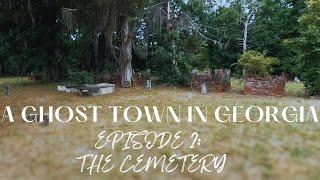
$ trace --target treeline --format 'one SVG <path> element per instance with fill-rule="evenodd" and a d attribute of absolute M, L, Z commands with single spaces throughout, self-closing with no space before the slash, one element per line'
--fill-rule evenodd
<path fill-rule="evenodd" d="M 1 2 L 1 60 L 0 69 L 2 74 L 23 75 L 29 73 L 40 74 L 44 80 L 58 80 L 66 78 L 70 71 L 77 73 L 88 74 L 86 72 L 98 74 L 105 73 L 109 70 L 114 70 L 116 65 L 120 65 L 122 69 L 129 68 L 124 66 L 130 66 L 131 62 L 132 42 L 132 28 L 135 23 L 133 17 L 143 5 L 143 1 L 113 1 L 109 0 L 101 1 L 88 1 L 84 0 L 80 1 L 48 0 L 5 0 Z M 129 77 L 128 72 L 122 71 L 123 77 Z"/>
<path fill-rule="evenodd" d="M 242 72 L 237 66 L 238 60 L 244 51 L 258 51 L 268 56 L 276 58 L 280 61 L 273 68 L 273 74 L 287 73 L 292 76 L 300 76 L 305 83 L 310 94 L 318 94 L 320 89 L 319 46 L 320 39 L 319 26 L 319 2 L 314 0 L 307 1 L 301 0 L 229 0 L 225 1 L 197 0 L 139 0 L 135 1 L 123 0 L 80 0 L 76 1 L 68 0 L 2 0 L 0 5 L 1 9 L 0 16 L 0 74 L 5 75 L 26 75 L 31 73 L 41 76 L 43 80 L 54 81 L 76 79 L 80 81 L 89 82 L 93 81 L 93 76 L 120 76 L 123 86 L 131 86 L 133 73 L 138 71 L 153 77 L 155 81 L 181 85 L 186 84 L 192 68 L 202 69 L 207 68 L 230 68 L 239 76 Z"/>

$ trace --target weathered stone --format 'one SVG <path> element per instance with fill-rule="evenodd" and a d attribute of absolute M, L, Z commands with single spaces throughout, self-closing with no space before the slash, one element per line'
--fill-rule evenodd
<path fill-rule="evenodd" d="M 229 69 L 217 69 L 215 70 L 214 81 L 214 85 L 215 83 L 214 90 L 216 92 L 223 92 L 227 91 L 231 89 L 231 78 L 230 80 L 231 70 Z"/>
<path fill-rule="evenodd" d="M 200 85 L 201 93 L 203 94 L 207 94 L 207 87 L 205 82 L 201 82 Z"/>
<path fill-rule="evenodd" d="M 217 92 L 224 92 L 230 89 L 231 87 L 231 83 L 230 78 L 231 70 L 227 69 L 217 69 L 216 71 L 215 69 L 215 74 L 213 76 L 209 70 L 207 70 L 202 74 L 197 74 L 199 75 L 193 74 L 192 75 L 190 84 L 192 89 L 200 89 L 201 92 L 201 83 L 205 83 L 206 85 L 207 90 Z"/>
<path fill-rule="evenodd" d="M 57 91 L 60 92 L 66 92 L 66 86 L 64 85 L 57 85 Z"/>
<path fill-rule="evenodd" d="M 189 99 L 193 97 L 193 93 L 192 92 L 188 92 L 190 93 L 187 93 L 186 97 Z"/>
<path fill-rule="evenodd" d="M 88 89 L 80 89 L 80 92 L 81 96 L 90 96 L 90 90 Z"/>
<path fill-rule="evenodd" d="M 81 87 L 77 85 L 57 85 L 57 90 L 58 92 L 71 93 L 80 93 L 79 88 Z"/>
<path fill-rule="evenodd" d="M 85 85 L 80 88 L 79 89 L 81 94 L 84 95 L 95 96 L 109 94 L 114 93 L 115 86 L 114 84 L 102 83 L 103 84 L 89 85 Z"/>
<path fill-rule="evenodd" d="M 195 69 L 193 69 L 191 74 L 193 75 L 191 76 L 195 76 L 199 75 L 200 72 L 199 71 L 196 67 Z"/>
<path fill-rule="evenodd" d="M 2 88 L 3 92 L 4 97 L 5 96 L 9 96 L 9 85 L 6 81 L 6 83 L 4 83 Z"/>
<path fill-rule="evenodd" d="M 204 71 L 204 75 L 206 75 L 211 76 L 212 74 L 210 69 L 208 68 L 207 67 Z"/>
<path fill-rule="evenodd" d="M 152 84 L 151 80 L 147 80 L 146 83 L 146 87 L 145 85 L 146 89 L 151 90 L 152 88 Z"/>
<path fill-rule="evenodd" d="M 281 96 L 285 95 L 285 89 L 286 79 L 284 75 L 280 75 L 282 76 L 271 76 L 266 78 L 260 79 L 257 78 L 252 76 L 247 76 L 245 77 L 245 81 L 244 94 L 260 95 L 273 96 Z"/>
<path fill-rule="evenodd" d="M 67 85 L 69 86 L 65 86 L 66 90 L 65 92 L 68 93 L 76 93 L 74 94 L 80 93 L 80 89 L 79 91 L 80 86 L 76 85 Z"/>
<path fill-rule="evenodd" d="M 83 96 L 93 96 L 109 94 L 114 93 L 115 87 L 115 85 L 114 84 L 102 83 L 103 84 L 87 85 L 80 86 L 74 85 L 66 85 L 68 86 L 62 85 L 57 85 L 57 91 L 61 92 L 70 93 L 80 94 Z"/>

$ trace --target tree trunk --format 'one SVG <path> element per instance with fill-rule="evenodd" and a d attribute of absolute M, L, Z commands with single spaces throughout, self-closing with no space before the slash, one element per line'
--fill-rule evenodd
<path fill-rule="evenodd" d="M 243 46 L 243 51 L 244 53 L 247 49 L 247 45 L 248 35 L 248 27 L 249 23 L 247 22 L 245 22 L 244 27 L 244 31 Z"/>
<path fill-rule="evenodd" d="M 116 60 L 115 55 L 113 51 L 113 28 L 111 27 L 107 27 L 107 29 L 105 33 L 106 35 L 106 62 L 105 62 L 107 67 L 105 67 L 109 70 L 113 69 L 114 71 L 115 66 L 116 62 L 115 64 Z"/>
<path fill-rule="evenodd" d="M 132 68 L 132 63 L 131 65 L 132 57 L 132 37 L 131 32 L 129 26 L 129 19 L 126 17 L 125 17 L 122 25 L 121 36 L 121 40 L 122 42 L 120 51 L 120 55 L 119 59 L 121 71 L 121 82 L 123 87 L 131 87 L 132 85 L 132 75 L 133 77 Z"/>
<path fill-rule="evenodd" d="M 243 52 L 247 50 L 248 46 L 248 36 L 249 26 L 253 24 L 253 18 L 255 15 L 256 10 L 252 10 L 248 15 L 245 22 L 244 23 L 244 30 L 243 34 L 244 32 L 243 43 Z"/>
<path fill-rule="evenodd" d="M 0 77 L 2 75 L 3 71 L 3 66 L 4 65 L 0 64 Z"/>
<path fill-rule="evenodd" d="M 172 26 L 171 21 L 171 14 L 170 16 L 171 12 L 170 2 L 169 0 L 165 0 L 163 4 L 163 7 L 165 14 L 166 12 L 165 17 L 166 17 L 165 22 L 165 27 L 168 32 L 170 30 Z"/>
<path fill-rule="evenodd" d="M 32 10 L 33 12 L 32 4 L 31 0 L 28 0 L 27 7 L 29 13 L 32 23 L 33 27 L 35 27 L 36 23 L 36 22 L 35 15 L 34 17 Z"/>
<path fill-rule="evenodd" d="M 91 63 L 92 69 L 92 71 L 96 71 L 97 66 L 98 67 L 97 63 L 98 65 L 99 57 L 99 39 L 98 35 L 99 31 L 97 29 L 94 33 L 94 42 L 93 40 L 94 44 L 93 43 L 94 51 L 94 61 L 92 65 Z"/>
<path fill-rule="evenodd" d="M 105 52 L 106 57 L 105 58 L 105 62 L 107 70 L 114 70 L 115 68 L 116 60 L 115 55 L 113 51 L 113 34 L 114 26 L 113 26 L 115 21 L 116 11 L 110 8 L 109 10 L 108 17 L 109 15 L 105 31 L 105 40 L 106 38 L 105 47 L 106 47 Z"/>
<path fill-rule="evenodd" d="M 11 0 L 8 1 L 9 8 L 11 11 L 12 7 L 12 4 Z"/>

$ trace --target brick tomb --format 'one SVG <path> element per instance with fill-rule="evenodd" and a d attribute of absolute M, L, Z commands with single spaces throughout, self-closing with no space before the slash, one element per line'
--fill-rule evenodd
<path fill-rule="evenodd" d="M 206 70 L 202 73 L 201 73 L 197 70 L 193 70 L 190 85 L 191 83 L 191 89 L 196 90 L 194 89 L 201 90 L 202 93 L 206 93 L 206 91 L 220 92 L 224 92 L 230 89 L 231 87 L 230 76 L 231 70 L 227 69 L 216 69 L 214 74 L 211 73 L 210 70 Z M 202 89 L 205 88 L 205 91 Z"/>
<path fill-rule="evenodd" d="M 285 95 L 285 91 L 286 79 L 284 75 L 280 75 L 282 76 L 270 76 L 266 78 L 257 78 L 253 76 L 247 76 L 245 77 L 245 81 L 244 94 L 260 95 L 273 96 L 281 96 Z"/>

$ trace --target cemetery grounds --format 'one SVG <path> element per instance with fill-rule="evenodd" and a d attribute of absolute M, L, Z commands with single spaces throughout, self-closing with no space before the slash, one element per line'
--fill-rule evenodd
<path fill-rule="evenodd" d="M 173 179 L 177 180 L 202 179 L 265 179 L 316 179 L 320 177 L 319 165 L 320 159 L 319 126 L 313 123 L 300 124 L 296 123 L 287 124 L 283 123 L 265 124 L 266 123 L 254 124 L 245 123 L 235 124 L 223 124 L 215 122 L 210 122 L 205 125 L 201 123 L 189 124 L 164 123 L 156 124 L 140 123 L 132 125 L 121 123 L 114 125 L 109 120 L 95 124 L 91 123 L 80 124 L 75 122 L 68 124 L 53 123 L 46 127 L 40 127 L 36 124 L 16 123 L 9 125 L 3 123 L 0 127 L 0 179 L 129 179 Z M 104 130 L 111 132 L 120 129 L 124 131 L 141 130 L 168 131 L 175 132 L 181 129 L 185 134 L 197 131 L 203 136 L 201 149 L 196 149 L 194 153 L 205 154 L 213 152 L 217 154 L 227 153 L 228 157 L 226 166 L 222 174 L 202 174 L 174 173 L 165 175 L 157 171 L 151 173 L 129 174 L 122 174 L 116 170 L 107 174 L 89 175 L 80 173 L 81 162 L 75 159 L 77 154 L 95 151 L 94 147 L 98 134 Z M 68 106 L 75 107 L 81 105 L 120 105 L 125 107 L 133 105 L 149 106 L 156 105 L 160 107 L 167 106 L 233 106 L 238 105 L 251 106 L 276 106 L 280 108 L 290 105 L 299 106 L 314 106 L 319 110 L 320 102 L 314 98 L 304 97 L 303 85 L 291 82 L 287 84 L 285 97 L 270 97 L 245 95 L 241 94 L 242 84 L 239 80 L 232 80 L 232 90 L 225 93 L 211 93 L 204 95 L 197 92 L 191 92 L 190 88 L 158 87 L 148 91 L 141 87 L 137 87 L 126 89 L 116 89 L 115 94 L 93 97 L 81 97 L 76 95 L 59 93 L 56 90 L 56 84 L 45 84 L 29 81 L 23 78 L 1 78 L 0 84 L 9 80 L 10 88 L 10 97 L 0 97 L 0 106 L 9 105 L 15 111 L 25 106 Z M 151 150 L 142 153 L 149 155 L 155 155 L 170 154 L 169 150 Z M 119 156 L 126 152 L 108 149 L 104 149 L 105 153 L 112 153 Z M 189 153 L 187 149 L 182 149 L 180 153 Z M 102 117 L 107 114 L 98 114 Z"/>

